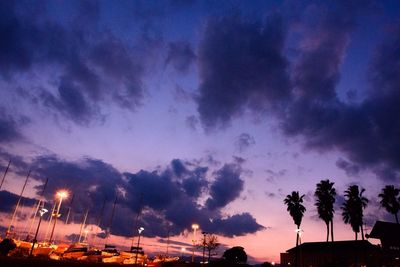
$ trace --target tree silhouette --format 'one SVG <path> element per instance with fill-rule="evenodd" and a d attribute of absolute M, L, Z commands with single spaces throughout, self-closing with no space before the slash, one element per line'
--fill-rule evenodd
<path fill-rule="evenodd" d="M 288 194 L 284 200 L 284 202 L 287 206 L 287 210 L 293 219 L 294 222 L 297 227 L 296 242 L 296 246 L 298 246 L 299 242 L 299 233 L 300 227 L 304 213 L 306 209 L 302 204 L 304 195 L 300 196 L 298 191 L 293 191 L 289 196 Z"/>
<path fill-rule="evenodd" d="M 347 224 L 351 224 L 352 229 L 355 233 L 355 239 L 356 241 L 361 228 L 362 241 L 364 240 L 363 225 L 363 211 L 365 207 L 366 207 L 368 203 L 368 199 L 363 196 L 365 189 L 361 189 L 360 192 L 358 185 L 351 185 L 345 192 L 345 201 L 341 207 L 343 220 Z"/>
<path fill-rule="evenodd" d="M 328 178 L 327 180 L 321 180 L 316 186 L 315 196 L 316 198 L 315 206 L 317 207 L 317 211 L 320 219 L 324 221 L 326 225 L 327 235 L 326 240 L 328 243 L 329 237 L 329 223 L 331 227 L 331 238 L 332 242 L 334 241 L 333 230 L 334 205 L 335 201 L 336 191 L 333 186 L 335 182 L 330 182 Z"/>
<path fill-rule="evenodd" d="M 400 193 L 400 189 L 396 188 L 392 185 L 386 185 L 382 190 L 382 194 L 381 192 L 378 196 L 381 198 L 380 205 L 386 209 L 386 211 L 394 215 L 395 217 L 396 223 L 399 224 L 398 216 L 397 213 L 399 212 L 400 208 L 400 199 L 399 195 Z"/>
<path fill-rule="evenodd" d="M 208 262 L 210 262 L 212 251 L 216 250 L 220 245 L 220 244 L 216 235 L 210 234 L 206 234 L 201 240 L 200 244 L 199 242 L 199 247 L 205 249 L 203 250 L 207 250 L 208 256 Z"/>
<path fill-rule="evenodd" d="M 223 255 L 223 259 L 224 258 L 228 261 L 234 263 L 246 263 L 247 261 L 247 255 L 243 247 L 237 246 L 235 246 L 230 249 L 226 250 Z"/>

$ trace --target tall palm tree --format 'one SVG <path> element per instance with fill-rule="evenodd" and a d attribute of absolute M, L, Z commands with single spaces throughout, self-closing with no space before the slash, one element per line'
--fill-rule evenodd
<path fill-rule="evenodd" d="M 334 207 L 336 192 L 335 188 L 333 186 L 335 182 L 330 182 L 328 178 L 327 180 L 321 180 L 316 186 L 315 196 L 316 198 L 315 206 L 317 207 L 318 214 L 320 219 L 324 221 L 326 225 L 327 233 L 326 241 L 328 242 L 329 238 L 329 224 L 331 227 L 331 238 L 332 242 L 334 241 L 333 232 L 333 227 Z"/>
<path fill-rule="evenodd" d="M 395 216 L 396 223 L 399 224 L 399 221 L 397 213 L 399 212 L 400 208 L 400 199 L 399 195 L 400 193 L 400 189 L 396 188 L 392 185 L 387 185 L 382 189 L 382 193 L 378 194 L 381 199 L 380 203 L 382 207 L 384 207 L 387 211 Z"/>
<path fill-rule="evenodd" d="M 300 196 L 298 191 L 293 191 L 289 196 L 288 194 L 284 200 L 284 202 L 287 206 L 287 210 L 293 219 L 294 222 L 297 227 L 296 246 L 298 246 L 299 242 L 299 237 L 300 227 L 304 213 L 306 209 L 302 204 L 304 195 Z"/>
<path fill-rule="evenodd" d="M 368 203 L 368 199 L 363 196 L 365 189 L 361 189 L 360 192 L 358 185 L 351 185 L 345 192 L 345 201 L 341 207 L 343 220 L 347 224 L 351 224 L 352 229 L 355 233 L 355 239 L 356 241 L 361 228 L 362 241 L 364 239 L 363 226 L 363 211 Z"/>

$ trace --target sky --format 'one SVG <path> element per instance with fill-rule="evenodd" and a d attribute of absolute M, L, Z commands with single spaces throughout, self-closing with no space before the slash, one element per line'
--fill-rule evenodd
<path fill-rule="evenodd" d="M 365 228 L 370 230 L 376 220 L 395 220 L 379 206 L 378 194 L 386 184 L 398 185 L 400 180 L 400 7 L 398 1 L 217 1 L 213 0 L 115 1 L 0 1 L 0 170 L 3 174 L 10 159 L 11 165 L 0 193 L 1 227 L 6 228 L 28 171 L 31 171 L 16 229 L 23 229 L 34 203 L 42 191 L 45 180 L 49 179 L 44 195 L 49 209 L 54 204 L 56 190 L 67 189 L 71 194 L 60 209 L 64 219 L 68 205 L 73 208 L 71 225 L 58 224 L 62 233 L 71 239 L 78 234 L 82 216 L 88 210 L 89 242 L 101 242 L 110 221 L 113 203 L 117 197 L 115 216 L 111 224 L 111 241 L 127 247 L 138 225 L 144 226 L 142 246 L 148 251 L 164 251 L 169 235 L 173 252 L 179 253 L 183 246 L 189 251 L 193 236 L 191 225 L 197 223 L 201 230 L 217 235 L 221 244 L 219 255 L 227 248 L 238 245 L 243 246 L 251 262 L 279 261 L 279 254 L 295 245 L 295 226 L 283 203 L 285 196 L 296 190 L 305 195 L 306 212 L 302 224 L 302 242 L 325 240 L 325 225 L 318 217 L 314 203 L 315 184 L 324 178 L 333 181 L 337 192 L 335 227 L 335 240 L 351 240 L 354 236 L 351 227 L 342 222 L 340 207 L 346 187 L 356 184 L 365 189 L 369 204 L 365 211 Z"/>

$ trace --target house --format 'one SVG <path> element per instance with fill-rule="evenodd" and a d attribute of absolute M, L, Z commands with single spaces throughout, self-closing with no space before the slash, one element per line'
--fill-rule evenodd
<path fill-rule="evenodd" d="M 379 239 L 381 243 L 383 257 L 383 261 L 385 262 L 387 266 L 400 266 L 400 224 L 393 223 L 380 221 L 377 221 L 373 227 L 371 233 L 366 237 L 370 238 Z"/>
<path fill-rule="evenodd" d="M 360 267 L 367 266 L 383 266 L 381 263 L 381 248 L 365 240 L 352 240 L 350 241 L 322 242 L 307 242 L 290 249 L 285 253 L 281 253 L 281 267 L 319 267 L 338 266 L 342 267 L 351 266 L 351 267 L 356 266 Z"/>

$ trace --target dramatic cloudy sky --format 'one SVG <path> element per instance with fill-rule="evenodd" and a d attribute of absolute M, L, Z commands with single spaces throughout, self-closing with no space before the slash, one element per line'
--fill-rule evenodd
<path fill-rule="evenodd" d="M 376 219 L 394 220 L 377 206 L 377 195 L 384 184 L 400 184 L 400 8 L 397 1 L 218 1 L 211 0 L 197 1 L 168 0 L 160 1 L 0 1 L 0 170 L 2 174 L 11 158 L 11 167 L 0 193 L 1 225 L 7 227 L 10 215 L 29 169 L 32 173 L 25 194 L 24 206 L 27 211 L 40 193 L 45 179 L 50 179 L 44 194 L 50 209 L 57 189 L 66 188 L 74 195 L 72 225 L 63 231 L 68 235 L 76 234 L 83 213 L 89 208 L 89 222 L 97 235 L 109 225 L 113 203 L 117 196 L 115 219 L 111 228 L 112 238 L 129 247 L 133 229 L 139 224 L 144 226 L 144 247 L 148 250 L 164 250 L 166 237 L 170 234 L 176 250 L 191 243 L 191 223 L 198 223 L 202 230 L 217 234 L 225 247 L 242 245 L 254 261 L 279 260 L 279 253 L 293 246 L 295 239 L 294 225 L 283 204 L 284 197 L 295 189 L 306 195 L 303 241 L 322 241 L 325 237 L 325 224 L 317 219 L 313 194 L 317 181 L 328 178 L 335 182 L 339 208 L 344 190 L 353 183 L 364 187 L 370 203 L 366 211 L 366 227 L 370 228 Z M 338 208 L 335 220 L 337 240 L 353 239 L 350 226 L 342 224 Z M 94 226 L 99 220 L 104 202 L 104 212 L 99 229 Z M 21 213 L 17 229 L 24 229 Z M 61 210 L 65 215 L 68 199 Z"/>

